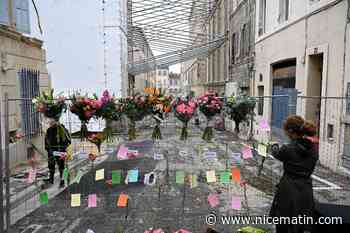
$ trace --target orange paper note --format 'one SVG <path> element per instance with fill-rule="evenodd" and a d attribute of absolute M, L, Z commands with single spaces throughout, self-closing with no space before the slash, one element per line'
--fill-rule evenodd
<path fill-rule="evenodd" d="M 241 179 L 241 176 L 239 168 L 232 168 L 231 172 L 232 174 L 232 179 L 238 183 L 240 183 Z"/>
<path fill-rule="evenodd" d="M 117 204 L 118 207 L 126 207 L 128 202 L 128 195 L 124 194 L 120 194 Z"/>

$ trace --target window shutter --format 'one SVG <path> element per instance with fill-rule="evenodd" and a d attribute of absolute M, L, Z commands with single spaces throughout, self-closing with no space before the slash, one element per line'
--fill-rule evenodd
<path fill-rule="evenodd" d="M 8 6 L 8 0 L 0 0 L 0 24 L 9 25 L 9 21 Z"/>
<path fill-rule="evenodd" d="M 16 30 L 22 33 L 30 34 L 30 24 L 29 5 L 29 0 L 14 0 L 13 3 L 13 10 L 16 23 Z"/>

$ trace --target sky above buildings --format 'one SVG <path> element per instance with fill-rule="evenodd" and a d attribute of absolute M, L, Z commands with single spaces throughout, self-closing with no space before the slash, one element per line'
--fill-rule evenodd
<path fill-rule="evenodd" d="M 47 53 L 48 70 L 51 75 L 53 87 L 60 91 L 77 90 L 79 89 L 83 92 L 95 92 L 99 93 L 105 89 L 104 66 L 103 24 L 102 9 L 102 1 L 94 0 L 35 0 L 37 5 L 43 30 L 43 35 L 40 34 L 37 24 L 37 21 L 33 6 L 31 6 L 31 36 L 42 39 Z M 120 31 L 118 27 L 110 28 L 106 29 L 107 45 L 106 44 L 107 86 L 112 92 L 118 94 L 121 87 L 120 66 Z M 107 0 L 105 25 L 110 25 L 119 26 L 120 21 L 119 10 L 119 0 Z M 179 65 L 170 68 L 172 71 L 179 72 Z"/>

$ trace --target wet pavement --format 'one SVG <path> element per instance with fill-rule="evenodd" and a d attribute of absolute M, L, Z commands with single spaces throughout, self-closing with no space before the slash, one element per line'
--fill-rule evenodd
<path fill-rule="evenodd" d="M 259 216 L 268 214 L 274 191 L 282 171 L 280 162 L 267 160 L 261 174 L 257 175 L 258 167 L 261 163 L 260 156 L 255 154 L 254 158 L 238 162 L 229 158 L 232 152 L 240 152 L 243 145 L 232 133 L 216 131 L 213 143 L 205 143 L 201 138 L 201 129 L 191 125 L 190 130 L 190 138 L 185 142 L 179 140 L 181 124 L 176 125 L 173 120 L 162 127 L 163 140 L 154 144 L 149 138 L 153 130 L 148 124 L 139 131 L 139 138 L 134 142 L 122 143 L 130 149 L 138 150 L 140 157 L 128 160 L 118 160 L 115 153 L 111 154 L 108 158 L 98 165 L 89 169 L 78 184 L 72 184 L 56 196 L 49 199 L 49 203 L 40 207 L 22 219 L 12 226 L 11 233 L 85 233 L 89 228 L 96 233 L 142 233 L 149 228 L 161 228 L 168 233 L 183 229 L 196 233 L 204 232 L 207 227 L 206 216 L 214 212 L 218 217 L 224 215 L 242 215 Z M 157 175 L 157 181 L 155 186 L 143 185 L 141 178 L 138 183 L 111 185 L 107 184 L 106 180 L 110 180 L 112 170 L 122 170 L 123 176 L 122 180 L 126 179 L 127 170 L 138 169 L 142 175 L 154 171 Z M 241 170 L 241 179 L 246 185 L 240 184 L 232 181 L 228 184 L 222 184 L 218 182 L 208 184 L 206 180 L 206 171 L 215 170 L 218 179 L 219 172 L 231 168 L 233 165 Z M 344 204 L 349 201 L 345 191 L 325 190 L 316 190 L 316 196 L 328 202 L 340 202 Z M 198 178 L 198 186 L 193 188 L 188 184 L 176 184 L 175 179 L 175 171 L 184 171 L 186 175 L 196 174 Z M 234 232 L 242 226 L 217 224 L 213 227 L 220 232 Z M 129 198 L 128 206 L 124 208 L 117 207 L 117 201 L 120 194 L 127 194 Z M 81 193 L 81 207 L 71 207 L 71 201 L 70 194 Z M 242 210 L 232 210 L 231 205 L 231 196 L 240 197 L 242 204 Z M 217 194 L 219 198 L 219 205 L 213 208 L 208 203 L 207 199 L 209 194 Z M 97 194 L 97 208 L 87 208 L 89 194 Z M 100 169 L 105 169 L 105 179 L 100 181 L 95 181 L 95 172 Z M 217 152 L 217 159 L 207 159 L 203 156 L 206 151 Z M 329 176 L 331 172 L 321 167 L 316 170 L 323 178 Z M 154 153 L 164 155 L 164 160 L 154 160 Z M 273 233 L 273 226 L 262 225 L 258 226 Z M 331 182 L 343 185 L 337 181 L 342 181 L 347 177 L 340 177 Z M 319 187 L 325 187 L 324 183 L 318 181 L 314 184 Z"/>

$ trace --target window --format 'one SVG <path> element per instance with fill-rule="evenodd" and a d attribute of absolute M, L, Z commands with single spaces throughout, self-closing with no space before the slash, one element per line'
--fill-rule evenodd
<path fill-rule="evenodd" d="M 261 74 L 259 74 L 259 82 L 262 82 L 263 80 L 263 75 Z"/>
<path fill-rule="evenodd" d="M 18 73 L 20 84 L 20 97 L 26 100 L 22 100 L 21 109 L 21 113 L 23 121 L 23 126 L 22 124 L 24 134 L 29 136 L 35 134 L 40 131 L 39 120 L 39 114 L 30 100 L 39 95 L 39 75 L 40 77 L 39 71 L 35 71 L 23 69 Z"/>
<path fill-rule="evenodd" d="M 245 50 L 246 38 L 246 34 L 245 29 L 246 31 L 246 26 L 245 23 L 242 27 L 241 31 L 240 46 L 240 55 L 243 57 L 245 54 Z"/>
<path fill-rule="evenodd" d="M 279 0 L 279 11 L 278 22 L 281 23 L 287 21 L 289 17 L 289 0 Z"/>
<path fill-rule="evenodd" d="M 328 124 L 327 127 L 327 138 L 332 140 L 334 137 L 334 125 L 332 124 Z"/>
<path fill-rule="evenodd" d="M 8 25 L 9 27 L 11 21 L 15 21 L 16 30 L 22 33 L 26 33 L 29 34 L 30 32 L 30 27 L 29 6 L 29 0 L 13 0 L 13 15 L 14 19 L 10 21 L 9 15 L 9 9 L 8 0 L 0 0 L 0 24 Z"/>
<path fill-rule="evenodd" d="M 165 69 L 163 72 L 163 76 L 166 76 L 167 75 L 167 71 Z"/>
<path fill-rule="evenodd" d="M 260 0 L 259 11 L 259 26 L 258 35 L 260 36 L 265 33 L 266 29 L 266 0 Z"/>
<path fill-rule="evenodd" d="M 263 115 L 264 101 L 264 97 L 263 99 L 264 93 L 264 86 L 258 86 L 258 97 L 259 95 L 258 104 L 258 115 L 261 116 Z"/>
<path fill-rule="evenodd" d="M 231 63 L 234 64 L 235 64 L 235 60 L 236 48 L 236 34 L 234 33 L 232 34 L 231 47 Z"/>

